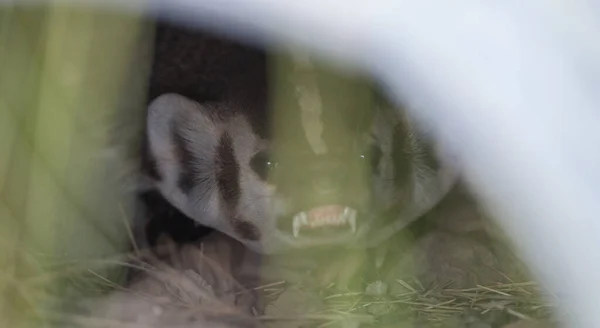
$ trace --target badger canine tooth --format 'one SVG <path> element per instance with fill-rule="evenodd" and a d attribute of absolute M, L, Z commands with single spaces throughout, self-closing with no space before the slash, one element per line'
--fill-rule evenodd
<path fill-rule="evenodd" d="M 351 210 L 349 214 L 348 215 L 347 220 L 350 226 L 353 233 L 357 232 L 356 231 L 356 214 L 357 214 L 355 210 Z"/>
<path fill-rule="evenodd" d="M 301 212 L 297 214 L 296 214 L 293 219 L 293 235 L 296 239 L 297 238 L 301 227 L 308 224 L 308 220 L 307 215 L 305 212 Z"/>
<path fill-rule="evenodd" d="M 297 213 L 293 218 L 292 231 L 294 237 L 297 238 L 300 232 L 301 228 L 306 227 L 312 229 L 322 227 L 333 227 L 345 225 L 349 225 L 352 232 L 355 233 L 357 228 L 357 211 L 349 207 L 345 207 L 337 205 L 326 205 L 309 210 Z"/>

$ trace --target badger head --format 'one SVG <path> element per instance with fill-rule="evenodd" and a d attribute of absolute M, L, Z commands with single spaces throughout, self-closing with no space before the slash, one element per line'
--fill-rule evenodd
<path fill-rule="evenodd" d="M 167 200 L 192 219 L 204 225 L 212 227 L 237 239 L 255 251 L 269 253 L 312 246 L 364 246 L 375 245 L 417 218 L 437 203 L 450 188 L 455 178 L 454 171 L 438 158 L 440 154 L 414 128 L 410 121 L 396 110 L 384 107 L 378 108 L 368 121 L 368 128 L 347 145 L 336 147 L 341 152 L 329 151 L 326 156 L 307 155 L 298 149 L 298 156 L 288 156 L 288 162 L 280 162 L 272 156 L 272 141 L 259 137 L 241 108 L 235 104 L 221 103 L 202 104 L 176 94 L 165 94 L 155 99 L 149 106 L 147 125 L 148 152 L 152 160 L 152 182 Z M 346 174 L 356 165 L 367 167 L 367 175 L 360 177 Z M 294 162 L 293 170 L 288 169 L 290 161 Z"/>

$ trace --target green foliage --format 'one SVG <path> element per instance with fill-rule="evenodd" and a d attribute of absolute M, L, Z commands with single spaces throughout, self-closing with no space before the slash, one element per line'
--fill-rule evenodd
<path fill-rule="evenodd" d="M 101 276 L 118 282 L 123 272 L 122 267 L 92 266 L 92 261 L 128 251 L 128 235 L 123 222 L 130 214 L 132 200 L 115 180 L 107 179 L 119 155 L 103 156 L 110 147 L 111 127 L 120 110 L 135 110 L 122 107 L 123 97 L 130 97 L 125 79 L 133 48 L 137 46 L 144 24 L 138 17 L 56 5 L 43 7 L 6 7 L 0 11 L 0 138 L 0 239 L 3 249 L 0 255 L 0 317 L 10 326 L 21 324 L 23 319 L 43 319 L 42 309 L 63 300 L 68 290 L 85 291 L 89 290 L 73 282 L 84 281 L 82 274 Z"/>

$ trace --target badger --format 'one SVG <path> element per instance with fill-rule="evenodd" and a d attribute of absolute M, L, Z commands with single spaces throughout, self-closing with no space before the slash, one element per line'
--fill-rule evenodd
<path fill-rule="evenodd" d="M 322 107 L 318 88 L 310 78 L 310 59 L 295 59 L 291 61 L 300 79 L 288 79 L 298 106 L 297 116 L 290 115 L 284 128 L 298 138 L 294 148 L 285 152 L 298 154 L 284 164 L 273 157 L 274 141 L 258 133 L 255 121 L 248 114 L 242 102 L 233 100 L 199 102 L 176 93 L 164 93 L 149 103 L 147 117 L 147 152 L 150 159 L 149 184 L 182 213 L 198 223 L 218 230 L 238 240 L 254 251 L 268 254 L 307 247 L 326 246 L 370 247 L 382 242 L 436 205 L 455 183 L 457 175 L 441 148 L 435 144 L 403 113 L 385 102 L 378 102 L 368 117 L 354 117 L 349 124 L 361 123 L 366 127 L 351 138 L 315 138 L 315 134 L 326 135 L 328 127 L 327 108 L 320 108 L 321 113 L 314 114 L 315 107 Z M 368 167 L 366 188 L 360 188 L 356 178 L 345 173 L 356 164 Z M 352 112 L 332 118 L 351 117 Z M 320 132 L 313 128 L 320 125 Z"/>
<path fill-rule="evenodd" d="M 199 224 L 225 233 L 260 253 L 273 253 L 318 246 L 372 247 L 382 242 L 433 207 L 453 186 L 457 176 L 446 153 L 395 104 L 390 103 L 371 82 L 362 84 L 355 77 L 297 49 L 283 48 L 268 52 L 168 24 L 161 24 L 157 31 L 155 55 L 149 86 L 145 127 L 141 188 L 155 190 L 180 212 Z M 335 92 L 327 91 L 326 86 L 334 86 Z"/>

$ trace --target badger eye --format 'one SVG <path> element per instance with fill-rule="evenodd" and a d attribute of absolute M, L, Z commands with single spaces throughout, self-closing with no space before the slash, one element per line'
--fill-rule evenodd
<path fill-rule="evenodd" d="M 268 175 L 270 171 L 276 167 L 277 163 L 271 161 L 267 153 L 262 151 L 255 154 L 250 161 L 250 166 L 255 173 L 263 180 L 267 180 Z"/>

